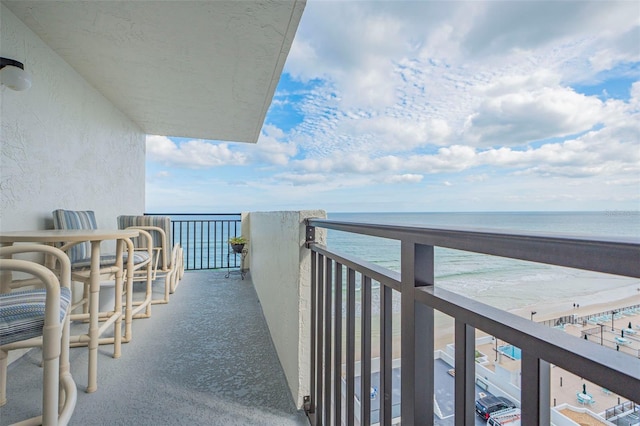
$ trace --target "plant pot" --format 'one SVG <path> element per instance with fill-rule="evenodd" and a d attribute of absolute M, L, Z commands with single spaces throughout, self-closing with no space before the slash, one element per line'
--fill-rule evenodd
<path fill-rule="evenodd" d="M 235 253 L 241 253 L 245 245 L 246 244 L 231 244 L 232 248 Z"/>

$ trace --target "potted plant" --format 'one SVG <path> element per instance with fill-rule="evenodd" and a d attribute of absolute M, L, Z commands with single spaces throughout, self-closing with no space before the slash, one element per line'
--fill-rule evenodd
<path fill-rule="evenodd" d="M 235 253 L 241 253 L 247 241 L 243 236 L 238 236 L 234 237 L 230 237 L 228 241 L 232 248 Z"/>

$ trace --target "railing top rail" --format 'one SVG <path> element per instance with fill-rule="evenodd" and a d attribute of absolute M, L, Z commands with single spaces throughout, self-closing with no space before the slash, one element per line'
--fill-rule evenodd
<path fill-rule="evenodd" d="M 640 239 L 620 237 L 599 237 L 562 234 L 522 233 L 488 229 L 427 227 L 365 223 L 319 219 L 307 219 L 308 225 L 330 229 L 410 242 L 447 248 L 536 262 L 632 277 L 640 278 Z"/>

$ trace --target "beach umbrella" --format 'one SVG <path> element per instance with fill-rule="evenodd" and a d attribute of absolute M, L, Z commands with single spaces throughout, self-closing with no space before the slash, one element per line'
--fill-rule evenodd
<path fill-rule="evenodd" d="M 583 391 L 582 393 L 586 395 L 587 394 L 586 389 L 586 384 L 583 384 Z"/>

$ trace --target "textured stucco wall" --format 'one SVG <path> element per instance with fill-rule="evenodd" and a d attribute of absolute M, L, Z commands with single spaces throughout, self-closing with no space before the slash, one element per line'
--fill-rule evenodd
<path fill-rule="evenodd" d="M 0 5 L 0 55 L 25 63 L 25 67 L 32 75 L 33 85 L 28 91 L 17 92 L 4 87 L 0 88 L 1 153 L 0 160 L 0 231 L 51 228 L 51 211 L 58 208 L 75 209 L 90 209 L 95 210 L 99 226 L 106 228 L 115 228 L 117 214 L 141 214 L 144 210 L 145 182 L 145 137 L 139 128 L 90 85 L 3 5 Z"/>
<path fill-rule="evenodd" d="M 251 277 L 260 301 L 275 346 L 293 397 L 298 407 L 302 407 L 302 397 L 309 394 L 310 351 L 310 252 L 305 247 L 305 219 L 311 217 L 326 218 L 326 212 L 319 210 L 311 211 L 259 212 L 250 213 L 250 233 Z M 319 231 L 315 238 L 323 243 L 325 233 Z"/>

